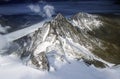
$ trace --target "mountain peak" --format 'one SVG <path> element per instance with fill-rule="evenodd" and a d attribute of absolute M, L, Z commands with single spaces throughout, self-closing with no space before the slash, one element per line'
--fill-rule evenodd
<path fill-rule="evenodd" d="M 74 17 L 72 20 L 74 20 L 73 22 L 70 21 L 66 18 L 60 13 L 51 21 L 47 22 L 38 30 L 23 38 L 19 39 L 17 43 L 19 44 L 20 49 L 19 49 L 21 56 L 22 60 L 23 59 L 26 57 L 28 60 L 24 62 L 28 63 L 26 64 L 37 69 L 48 70 L 48 72 L 51 67 L 53 67 L 55 70 L 57 66 L 56 66 L 55 62 L 63 63 L 65 62 L 69 62 L 69 59 L 75 59 L 73 60 L 79 59 L 77 60 L 84 59 L 87 64 L 87 62 L 91 64 L 98 65 L 95 63 L 96 64 L 92 63 L 95 61 L 92 60 L 96 60 L 95 62 L 103 62 L 102 65 L 105 66 L 106 62 L 105 64 L 104 60 L 99 60 L 88 50 L 94 50 L 99 49 L 98 40 L 96 42 L 96 38 L 92 38 L 94 37 L 88 34 L 88 32 L 93 28 L 93 24 L 98 21 L 96 19 L 87 17 L 87 12 L 86 14 L 82 13 L 78 13 L 78 17 L 77 15 L 75 20 Z M 77 26 L 75 26 L 71 23 L 75 22 Z M 99 50 L 103 51 L 102 49 Z M 20 40 L 20 44 L 19 42 Z M 22 41 L 22 45 L 21 43 Z M 101 44 L 101 41 L 100 42 Z M 94 48 L 96 49 L 93 49 Z"/>
<path fill-rule="evenodd" d="M 73 19 L 78 18 L 88 18 L 92 16 L 93 15 L 87 14 L 89 13 L 80 12 L 73 16 Z"/>
<path fill-rule="evenodd" d="M 65 19 L 65 17 L 60 13 L 59 12 L 55 18 L 55 19 L 62 20 L 60 19 Z"/>

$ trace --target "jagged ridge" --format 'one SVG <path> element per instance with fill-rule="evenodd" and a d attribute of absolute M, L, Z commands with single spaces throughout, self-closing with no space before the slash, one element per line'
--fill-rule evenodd
<path fill-rule="evenodd" d="M 96 21 L 96 17 L 91 16 L 93 15 L 85 14 L 82 13 L 82 14 L 79 13 L 72 17 L 72 20 L 70 21 L 60 14 L 57 15 L 52 21 L 48 22 L 45 23 L 42 28 L 38 29 L 37 31 L 26 36 L 14 42 L 19 44 L 19 49 L 15 52 L 18 52 L 22 59 L 26 60 L 27 65 L 31 66 L 38 69 L 46 70 L 50 70 L 50 69 L 52 66 L 55 70 L 57 66 L 56 66 L 55 62 L 62 63 L 70 63 L 70 59 L 76 60 L 76 59 L 78 60 L 82 58 L 85 62 L 90 64 L 92 63 L 99 66 L 104 67 L 105 65 L 109 65 L 108 63 L 94 55 L 89 51 L 92 51 L 93 53 L 94 49 L 99 49 L 99 51 L 104 52 L 105 52 L 102 47 L 101 45 L 105 43 L 101 41 L 101 40 L 90 34 L 95 32 L 93 31 L 100 28 L 100 25 L 99 28 L 96 24 L 95 26 L 94 23 Z M 87 20 L 91 22 L 86 25 L 86 20 Z M 75 22 L 79 23 L 75 25 L 73 23 Z M 91 27 L 94 25 L 94 27 L 94 28 Z M 100 24 L 101 26 L 101 21 Z M 69 22 L 73 22 L 71 23 Z M 83 28 L 84 26 L 84 30 Z M 98 19 L 97 20 L 98 22 Z M 98 65 L 99 64 L 101 65 Z"/>

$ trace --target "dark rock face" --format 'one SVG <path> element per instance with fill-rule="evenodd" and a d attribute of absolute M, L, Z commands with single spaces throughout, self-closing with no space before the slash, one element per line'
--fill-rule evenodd
<path fill-rule="evenodd" d="M 45 51 L 40 52 L 36 55 L 34 55 L 34 53 L 35 49 L 39 46 L 38 45 L 42 43 L 42 41 L 44 34 L 42 36 L 43 31 L 45 30 L 46 33 L 45 27 L 44 29 L 43 27 L 43 30 L 40 29 L 31 34 L 20 39 L 14 42 L 17 42 L 19 44 L 19 48 L 17 52 L 18 52 L 18 53 L 21 58 L 21 59 L 25 60 L 23 59 L 28 59 L 26 60 L 27 64 L 28 65 L 29 65 L 34 68 L 42 70 L 49 70 L 49 61 L 47 59 L 47 55 L 46 57 Z"/>
<path fill-rule="evenodd" d="M 38 69 L 46 70 L 49 71 L 49 63 L 47 59 L 47 57 L 45 53 L 46 52 L 40 52 L 40 53 L 37 57 L 33 55 L 31 55 L 31 64 L 33 65 Z"/>
<path fill-rule="evenodd" d="M 79 33 L 75 27 L 73 27 L 73 25 L 66 20 L 68 19 L 65 18 L 60 14 L 59 13 L 51 23 L 51 26 L 53 30 L 54 28 L 54 32 L 55 32 L 57 36 L 62 36 L 64 38 L 69 37 L 67 38 L 71 38 L 76 42 L 80 41 L 79 40 Z"/>
<path fill-rule="evenodd" d="M 95 16 L 85 13 L 78 13 L 69 20 L 64 17 L 60 14 L 57 15 L 54 19 L 49 22 L 46 22 L 43 26 L 43 27 L 38 29 L 37 31 L 15 41 L 14 42 L 18 44 L 18 48 L 16 51 L 23 61 L 24 59 L 28 66 L 41 70 L 47 70 L 49 71 L 52 66 L 55 70 L 57 67 L 55 63 L 57 62 L 60 63 L 66 63 L 64 62 L 70 63 L 70 60 L 68 59 L 78 60 L 83 59 L 85 63 L 90 64 L 88 65 L 93 64 L 97 67 L 105 67 L 110 65 L 105 61 L 116 64 L 119 64 L 119 53 L 120 51 L 118 46 L 116 45 L 118 44 L 113 44 L 109 41 L 106 41 L 99 38 L 96 36 L 103 33 L 109 29 L 104 29 L 107 26 L 104 26 L 106 22 L 99 16 Z M 116 55 L 114 57 L 114 50 Z M 99 30 L 99 31 L 96 30 L 100 29 Z"/>

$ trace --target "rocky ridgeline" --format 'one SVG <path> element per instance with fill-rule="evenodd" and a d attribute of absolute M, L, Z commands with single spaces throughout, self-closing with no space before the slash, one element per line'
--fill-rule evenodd
<path fill-rule="evenodd" d="M 86 13 L 78 13 L 70 19 L 65 18 L 65 17 L 60 14 L 57 15 L 54 19 L 50 21 L 45 23 L 42 28 L 40 28 L 36 31 L 15 41 L 14 42 L 17 47 L 16 50 L 13 51 L 18 54 L 23 61 L 28 65 L 34 68 L 41 70 L 48 70 L 48 72 L 51 68 L 56 69 L 57 69 L 57 63 L 70 63 L 72 59 L 73 60 L 78 60 L 83 59 L 84 62 L 88 64 L 93 64 L 97 67 L 104 67 L 109 66 L 107 62 L 118 64 L 119 60 L 114 58 L 109 61 L 110 58 L 106 56 L 112 56 L 112 54 L 108 51 L 112 46 L 114 51 L 118 51 L 116 53 L 120 52 L 119 46 L 115 44 L 111 44 L 111 42 L 98 38 L 97 35 L 99 35 L 106 31 L 106 28 L 103 32 L 103 29 L 107 26 L 104 26 L 105 24 L 100 16 L 91 15 Z M 114 57 L 120 57 L 120 55 L 116 56 Z M 97 31 L 99 28 L 99 32 Z"/>

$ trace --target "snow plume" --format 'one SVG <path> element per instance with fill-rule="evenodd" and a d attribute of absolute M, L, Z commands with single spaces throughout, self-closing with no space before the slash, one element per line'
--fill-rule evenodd
<path fill-rule="evenodd" d="M 50 5 L 45 5 L 47 6 L 43 6 L 45 7 L 43 8 L 45 13 L 47 17 L 53 17 L 51 16 L 55 13 L 54 8 L 54 7 Z"/>
<path fill-rule="evenodd" d="M 0 24 L 0 33 L 7 33 L 7 30 L 10 29 L 10 26 L 1 27 L 3 26 Z"/>
<path fill-rule="evenodd" d="M 51 16 L 55 13 L 54 9 L 54 6 L 49 5 L 41 6 L 37 4 L 32 4 L 27 7 L 33 12 L 44 17 L 51 18 L 49 17 L 53 17 Z"/>

